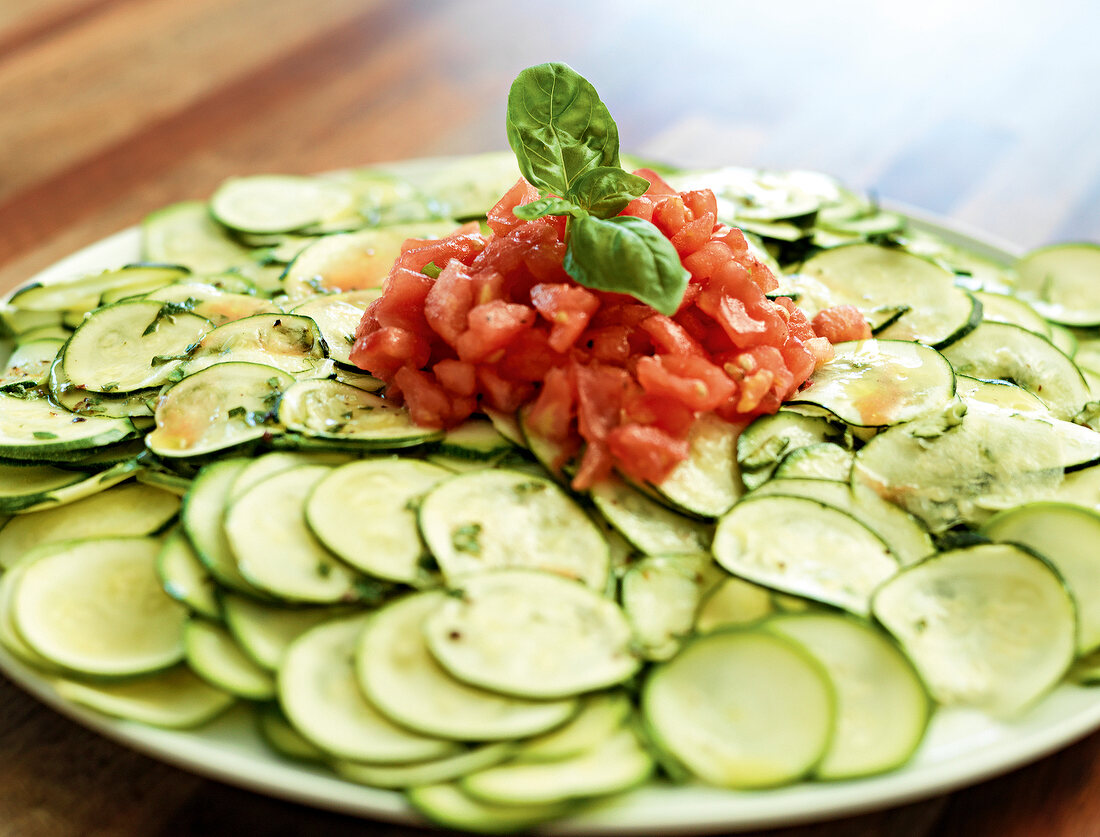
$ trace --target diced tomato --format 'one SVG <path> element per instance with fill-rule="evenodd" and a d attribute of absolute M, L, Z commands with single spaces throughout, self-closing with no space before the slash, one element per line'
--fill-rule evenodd
<path fill-rule="evenodd" d="M 451 261 L 440 273 L 424 300 L 424 313 L 426 321 L 433 331 L 451 346 L 455 346 L 459 337 L 467 329 L 467 315 L 473 306 L 474 288 L 472 281 L 464 266 L 456 261 Z"/>
<path fill-rule="evenodd" d="M 853 340 L 869 339 L 872 335 L 870 326 L 860 311 L 854 305 L 839 305 L 819 311 L 812 320 L 812 326 L 816 336 L 828 339 L 831 343 L 835 343 Z"/>
<path fill-rule="evenodd" d="M 585 329 L 593 313 L 599 308 L 600 302 L 596 295 L 582 287 L 575 284 L 558 283 L 550 284 L 545 283 L 534 286 L 531 291 L 531 300 L 537 310 L 552 325 L 548 343 L 556 352 L 566 352 Z"/>
<path fill-rule="evenodd" d="M 546 375 L 538 395 L 528 412 L 527 421 L 538 434 L 551 440 L 559 442 L 569 438 L 576 405 L 576 389 L 571 367 L 562 366 L 551 369 Z"/>
<path fill-rule="evenodd" d="M 501 375 L 498 370 L 491 365 L 482 363 L 476 366 L 476 372 L 479 385 L 490 406 L 499 411 L 510 413 L 515 411 L 534 396 L 534 388 L 532 384 L 525 382 L 517 382 L 509 380 Z"/>
<path fill-rule="evenodd" d="M 655 206 L 651 222 L 660 229 L 668 239 L 672 239 L 684 226 L 690 220 L 688 211 L 682 198 L 677 194 L 662 200 Z"/>
<path fill-rule="evenodd" d="M 498 236 L 503 236 L 525 222 L 515 216 L 513 210 L 517 206 L 535 201 L 540 197 L 539 190 L 521 177 L 489 211 L 487 217 L 487 223 L 491 230 Z"/>
<path fill-rule="evenodd" d="M 696 219 L 708 213 L 716 217 L 718 212 L 716 196 L 711 189 L 687 191 L 681 194 L 682 200 Z"/>
<path fill-rule="evenodd" d="M 664 315 L 656 314 L 642 321 L 639 325 L 650 337 L 658 352 L 665 354 L 692 355 L 702 356 L 705 352 L 703 348 L 681 324 Z"/>
<path fill-rule="evenodd" d="M 647 393 L 675 398 L 689 408 L 698 411 L 712 410 L 729 398 L 736 387 L 735 383 L 723 369 L 700 356 L 694 355 L 660 355 L 640 358 L 636 366 L 636 377 Z"/>
<path fill-rule="evenodd" d="M 390 380 L 398 369 L 407 364 L 419 368 L 428 362 L 430 355 L 430 345 L 422 336 L 405 329 L 390 327 L 384 327 L 366 334 L 357 339 L 350 354 L 351 361 L 359 367 L 384 380 Z"/>
<path fill-rule="evenodd" d="M 648 197 L 668 196 L 679 195 L 679 193 L 668 184 L 661 176 L 651 169 L 645 168 L 641 168 L 632 172 L 637 176 L 641 177 L 649 181 L 649 186 L 644 195 Z"/>
<path fill-rule="evenodd" d="M 394 380 L 401 389 L 406 405 L 414 422 L 423 426 L 440 428 L 450 426 L 467 418 L 476 407 L 476 399 L 458 397 L 444 389 L 434 378 L 433 374 L 405 365 L 395 373 Z"/>
<path fill-rule="evenodd" d="M 679 463 L 688 457 L 689 449 L 687 440 L 674 438 L 658 427 L 629 423 L 615 428 L 609 435 L 607 444 L 613 457 L 619 462 L 630 463 L 630 474 L 636 478 L 659 485 Z"/>
<path fill-rule="evenodd" d="M 711 213 L 707 212 L 682 226 L 670 239 L 675 249 L 682 257 L 695 252 L 709 241 L 710 236 L 715 224 L 715 216 Z"/>
<path fill-rule="evenodd" d="M 455 344 L 460 359 L 475 362 L 488 359 L 501 350 L 522 331 L 532 326 L 535 320 L 535 312 L 523 305 L 495 300 L 472 308 L 467 315 L 467 330 L 459 336 Z"/>
<path fill-rule="evenodd" d="M 633 479 L 659 483 L 688 453 L 687 438 L 699 415 L 710 412 L 735 423 L 775 409 L 833 354 L 831 341 L 865 334 L 866 322 L 842 308 L 826 310 L 812 324 L 790 298 L 771 300 L 764 296 L 778 285 L 769 268 L 754 256 L 742 232 L 717 223 L 717 201 L 710 190 L 678 193 L 652 171 L 639 172 L 651 182 L 646 194 L 632 201 L 622 213 L 653 221 L 677 251 L 692 278 L 672 318 L 627 295 L 578 286 L 563 270 L 565 218 L 519 220 L 512 209 L 539 196 L 538 190 L 521 180 L 489 212 L 489 237 L 468 225 L 445 239 L 408 241 L 388 278 L 381 298 L 364 312 L 352 352 L 352 361 L 387 381 L 386 398 L 406 403 L 414 422 L 435 427 L 451 427 L 482 405 L 509 412 L 524 407 L 529 431 L 551 440 L 564 459 L 575 463 L 574 488 L 583 489 L 618 469 Z M 434 280 L 421 271 L 431 261 L 441 270 Z"/>
<path fill-rule="evenodd" d="M 606 439 L 608 433 L 618 424 L 623 402 L 629 383 L 629 374 L 624 370 L 614 366 L 598 364 L 581 365 L 575 363 L 574 368 L 578 405 L 578 428 L 582 437 L 589 441 Z"/>
<path fill-rule="evenodd" d="M 472 363 L 462 361 L 455 359 L 443 359 L 436 362 L 433 367 L 434 374 L 440 383 L 449 391 L 457 395 L 466 396 L 474 396 L 477 392 L 477 367 Z"/>
<path fill-rule="evenodd" d="M 585 446 L 576 472 L 571 483 L 573 490 L 584 491 L 610 475 L 614 466 L 614 461 L 610 450 L 605 442 L 598 440 L 590 440 Z"/>

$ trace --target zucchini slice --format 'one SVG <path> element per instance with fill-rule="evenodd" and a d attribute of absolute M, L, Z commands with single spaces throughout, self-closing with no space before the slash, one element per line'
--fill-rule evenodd
<path fill-rule="evenodd" d="M 580 506 L 551 481 L 518 471 L 502 469 L 467 472 L 441 482 L 425 496 L 419 507 L 419 523 L 422 535 L 450 587 L 462 586 L 469 576 L 500 567 L 532 567 L 579 579 L 592 588 L 602 591 L 608 580 L 610 557 L 606 539 Z"/>
<path fill-rule="evenodd" d="M 214 365 L 187 377 L 173 386 L 161 398 L 156 409 L 156 428 L 146 436 L 146 444 L 153 453 L 166 458 L 190 457 L 212 453 L 262 438 L 279 429 L 271 419 L 280 395 L 295 381 L 291 375 L 275 367 L 252 363 L 228 362 Z"/>
<path fill-rule="evenodd" d="M 12 599 L 12 614 L 19 633 L 36 652 L 65 670 L 98 677 L 126 677 L 170 668 L 183 659 L 183 628 L 187 610 L 167 595 L 161 587 L 154 567 L 160 542 L 152 538 L 99 538 L 62 542 L 40 549 L 27 562 Z"/>
<path fill-rule="evenodd" d="M 1045 557 L 1064 579 L 1077 604 L 1077 654 L 1084 655 L 1100 648 L 1100 556 L 1096 555 L 1095 545 L 1100 537 L 1100 515 L 1091 510 L 1067 504 L 1037 501 L 998 513 L 981 527 L 981 533 L 994 541 L 1022 545 Z"/>
<path fill-rule="evenodd" d="M 632 627 L 637 653 L 648 660 L 662 660 L 670 658 L 679 650 L 683 638 L 691 633 L 697 610 L 704 596 L 725 574 L 714 562 L 708 553 L 693 555 L 673 555 L 647 556 L 631 564 L 622 577 L 620 596 L 623 609 Z"/>
<path fill-rule="evenodd" d="M 631 630 L 625 615 L 617 605 L 581 583 L 555 574 L 525 569 L 504 569 L 465 577 L 460 591 L 449 597 L 424 620 L 423 630 L 430 653 L 451 675 L 468 684 L 504 694 L 535 699 L 557 699 L 605 688 L 630 678 L 641 664 L 630 648 Z"/>
<path fill-rule="evenodd" d="M 748 495 L 718 522 L 713 548 L 714 556 L 719 564 L 735 575 L 780 591 L 806 597 L 863 615 L 867 613 L 871 594 L 878 585 L 898 571 L 897 559 L 878 535 L 855 518 L 839 509 L 805 497 L 767 496 Z"/>
<path fill-rule="evenodd" d="M 897 424 L 942 407 L 955 395 L 955 380 L 952 368 L 943 355 L 928 346 L 912 342 L 873 339 L 835 344 L 835 357 L 812 374 L 806 386 L 788 402 L 793 405 L 810 404 L 824 409 L 849 425 L 863 427 L 878 427 Z"/>
<path fill-rule="evenodd" d="M 308 317 L 282 313 L 261 313 L 230 321 L 210 330 L 195 347 L 182 369 L 184 375 L 192 375 L 213 365 L 229 362 L 244 362 L 268 365 L 282 370 L 297 377 L 312 377 L 327 373 L 332 364 L 327 363 L 328 348 L 315 321 Z"/>
<path fill-rule="evenodd" d="M 354 291 L 316 296 L 292 308 L 290 313 L 314 319 L 329 350 L 329 356 L 338 363 L 351 366 L 350 354 L 359 324 L 368 305 L 381 294 L 379 290 Z"/>
<path fill-rule="evenodd" d="M 306 502 L 305 509 L 306 519 L 315 536 L 330 550 L 350 565 L 377 578 L 413 585 L 423 585 L 429 579 L 424 564 L 427 552 L 418 530 L 416 507 L 423 496 L 442 480 L 450 477 L 452 472 L 427 462 L 391 458 L 353 462 L 331 470 L 315 485 Z"/>
<path fill-rule="evenodd" d="M 825 754 L 834 731 L 835 693 L 824 667 L 801 645 L 783 636 L 754 629 L 718 631 L 691 641 L 677 657 L 652 669 L 642 692 L 642 711 L 655 744 L 706 783 L 728 788 L 759 788 L 789 783 L 811 772 Z"/>
<path fill-rule="evenodd" d="M 210 321 L 215 327 L 254 315 L 280 312 L 279 307 L 272 301 L 255 295 L 227 292 L 214 285 L 201 282 L 178 282 L 147 294 L 144 299 L 180 306 Z"/>
<path fill-rule="evenodd" d="M 679 513 L 657 502 L 641 491 L 635 489 L 617 477 L 611 475 L 593 486 L 588 492 L 595 506 L 611 525 L 638 550 L 647 555 L 696 553 L 708 551 L 713 535 L 713 527 L 709 524 Z"/>
<path fill-rule="evenodd" d="M 210 212 L 217 221 L 229 228 L 243 232 L 261 234 L 292 232 L 314 224 L 323 223 L 354 208 L 355 194 L 338 182 L 324 179 L 289 175 L 256 175 L 229 179 L 218 188 L 210 200 Z"/>
<path fill-rule="evenodd" d="M 304 510 L 306 500 L 316 484 L 332 471 L 324 465 L 306 465 L 279 472 L 252 487 L 230 505 L 225 514 L 225 533 L 241 574 L 254 586 L 279 599 L 307 603 L 333 603 L 356 600 L 359 574 L 337 560 L 312 533 L 306 525 Z"/>
<path fill-rule="evenodd" d="M 279 701 L 289 721 L 311 743 L 332 756 L 343 759 L 381 764 L 410 764 L 455 755 L 463 750 L 454 742 L 413 733 L 389 721 L 366 700 L 358 684 L 354 668 L 355 651 L 367 618 L 359 616 L 329 621 L 308 631 L 295 640 L 287 650 L 278 672 Z"/>
<path fill-rule="evenodd" d="M 335 380 L 302 380 L 287 390 L 279 401 L 278 418 L 285 427 L 307 439 L 347 448 L 377 449 L 414 446 L 439 439 L 443 431 L 416 425 L 404 408 L 394 406 L 378 396 Z"/>
<path fill-rule="evenodd" d="M 21 398 L 0 392 L 0 457 L 8 459 L 47 460 L 63 459 L 124 440 L 137 434 L 129 418 L 106 418 L 91 416 L 79 416 L 55 405 L 43 398 Z"/>
<path fill-rule="evenodd" d="M 709 412 L 698 417 L 688 436 L 689 454 L 687 459 L 679 463 L 661 484 L 651 486 L 661 498 L 680 511 L 703 518 L 715 518 L 727 511 L 742 493 L 742 485 L 737 463 L 736 443 L 743 426 L 730 423 Z"/>
<path fill-rule="evenodd" d="M 241 698 L 260 701 L 275 698 L 275 683 L 271 674 L 246 655 L 230 633 L 220 624 L 202 618 L 190 618 L 184 628 L 184 640 L 187 662 L 194 672 L 217 688 Z"/>
<path fill-rule="evenodd" d="M 73 386 L 94 392 L 123 393 L 160 386 L 170 380 L 172 372 L 179 367 L 187 353 L 213 328 L 209 320 L 171 304 L 147 300 L 130 300 L 96 308 L 76 330 L 64 349 L 63 372 Z"/>
<path fill-rule="evenodd" d="M 79 316 L 98 307 L 104 294 L 108 292 L 129 292 L 140 294 L 185 277 L 189 274 L 189 270 L 181 265 L 169 264 L 132 264 L 121 268 L 54 282 L 29 284 L 16 291 L 9 300 L 13 307 L 22 311 L 39 312 L 77 312 Z"/>
<path fill-rule="evenodd" d="M 216 592 L 215 580 L 203 565 L 183 530 L 176 528 L 168 534 L 158 555 L 156 568 L 163 588 L 167 594 L 200 615 L 216 620 L 221 618 L 221 609 Z"/>
<path fill-rule="evenodd" d="M 1059 418 L 1071 421 L 1091 398 L 1088 385 L 1076 364 L 1045 338 L 1017 325 L 997 322 L 984 322 L 969 334 L 944 349 L 944 355 L 958 373 L 984 379 L 1000 379 L 1014 383 L 1039 398 Z"/>
<path fill-rule="evenodd" d="M 932 713 L 932 702 L 912 663 L 883 632 L 867 623 L 834 613 L 779 614 L 766 621 L 764 628 L 794 639 L 819 660 L 830 676 L 836 692 L 836 724 L 828 749 L 814 772 L 817 777 L 828 780 L 849 779 L 895 769 L 908 761 L 922 740 Z"/>
<path fill-rule="evenodd" d="M 446 591 L 432 590 L 402 598 L 376 611 L 361 635 L 356 656 L 356 667 L 360 685 L 370 701 L 394 722 L 423 734 L 460 741 L 487 741 L 510 740 L 543 733 L 566 722 L 577 711 L 577 701 L 571 698 L 548 701 L 535 701 L 509 697 L 469 686 L 455 679 L 442 669 L 429 652 L 420 626 L 448 599 Z"/>
<path fill-rule="evenodd" d="M 933 262 L 899 249 L 862 243 L 822 250 L 802 264 L 801 272 L 823 283 L 831 291 L 831 305 L 852 304 L 866 314 L 887 306 L 906 305 L 910 308 L 893 323 L 879 332 L 879 338 L 906 341 L 916 340 L 933 347 L 945 346 L 962 336 L 977 325 L 981 317 L 981 306 L 970 294 L 956 285 L 952 274 Z"/>
<path fill-rule="evenodd" d="M 571 802 L 556 802 L 539 805 L 498 805 L 477 800 L 463 791 L 455 782 L 441 782 L 433 784 L 418 785 L 407 788 L 407 797 L 412 806 L 427 818 L 445 827 L 465 831 L 487 834 L 514 834 L 566 815 L 576 804 Z"/>
<path fill-rule="evenodd" d="M 62 679 L 55 682 L 55 689 L 61 698 L 108 715 L 153 726 L 174 729 L 189 729 L 209 722 L 224 712 L 236 702 L 233 696 L 209 685 L 184 665 L 169 670 L 138 678 L 117 682 L 78 682 Z"/>
<path fill-rule="evenodd" d="M 547 804 L 623 792 L 646 781 L 655 770 L 654 759 L 641 744 L 631 725 L 625 725 L 584 752 L 556 761 L 539 763 L 509 762 L 468 774 L 460 780 L 460 786 L 470 795 L 487 803 L 522 806 Z"/>
<path fill-rule="evenodd" d="M 1100 273 L 1100 246 L 1089 243 L 1067 243 L 1033 250 L 1017 261 L 1018 291 L 1042 315 L 1053 322 L 1070 326 L 1100 326 L 1100 298 L 1096 290 L 1096 278 Z"/>
<path fill-rule="evenodd" d="M 379 765 L 336 759 L 330 765 L 337 774 L 346 780 L 374 787 L 394 789 L 415 788 L 455 780 L 471 772 L 491 767 L 507 759 L 515 751 L 515 746 L 508 742 L 494 742 L 488 744 L 473 746 L 453 755 L 434 760 L 405 765 Z"/>
<path fill-rule="evenodd" d="M 170 205 L 147 215 L 141 224 L 143 256 L 150 261 L 183 265 L 200 274 L 216 273 L 252 261 L 250 252 L 229 236 L 224 228 L 211 218 L 206 201 L 187 201 Z"/>
<path fill-rule="evenodd" d="M 873 603 L 874 617 L 899 640 L 938 703 L 971 705 L 998 716 L 1012 716 L 1027 708 L 1059 682 L 1075 658 L 1076 607 L 1060 576 L 1042 558 L 1011 544 L 985 544 L 943 552 L 900 573 L 877 590 Z"/>
<path fill-rule="evenodd" d="M 293 641 L 307 630 L 343 614 L 343 608 L 315 607 L 282 607 L 225 591 L 220 597 L 222 613 L 227 628 L 246 655 L 261 668 L 273 671 L 277 670 L 286 650 Z"/>

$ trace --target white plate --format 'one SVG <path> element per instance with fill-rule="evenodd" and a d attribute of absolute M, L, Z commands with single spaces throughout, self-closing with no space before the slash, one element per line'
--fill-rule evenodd
<path fill-rule="evenodd" d="M 940 794 L 1018 767 L 1067 745 L 1100 727 L 1100 692 L 1066 684 L 1057 689 L 1023 717 L 1008 724 L 970 710 L 939 710 L 918 753 L 903 769 L 867 779 L 827 783 L 804 783 L 766 791 L 736 792 L 693 786 L 647 786 L 569 819 L 551 824 L 544 831 L 555 834 L 611 834 L 727 832 L 815 821 L 891 806 Z M 28 691 L 63 714 L 100 733 L 137 750 L 190 771 L 265 794 L 349 814 L 408 823 L 422 822 L 399 794 L 347 783 L 330 773 L 279 758 L 262 743 L 247 712 L 239 708 L 199 731 L 167 731 L 102 716 L 60 700 L 49 681 L 0 649 L 0 669 Z M 121 265 L 139 259 L 139 230 L 130 228 L 60 261 L 34 280 L 57 279 Z M 1010 259 L 1016 255 L 1012 248 L 913 211 L 905 211 L 922 227 L 993 258 Z"/>

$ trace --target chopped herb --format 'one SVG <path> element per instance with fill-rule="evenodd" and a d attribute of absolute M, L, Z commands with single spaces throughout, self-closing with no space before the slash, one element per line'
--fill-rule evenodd
<path fill-rule="evenodd" d="M 452 533 L 452 546 L 456 551 L 468 553 L 479 556 L 481 552 L 480 535 L 483 527 L 478 523 L 469 523 L 454 529 Z"/>
<path fill-rule="evenodd" d="M 421 269 L 421 273 L 433 279 L 437 279 L 442 270 L 434 262 L 430 262 Z"/>
<path fill-rule="evenodd" d="M 119 383 L 117 380 L 112 382 L 104 383 L 101 387 L 101 391 L 107 393 L 112 392 L 118 389 Z"/>
<path fill-rule="evenodd" d="M 43 431 L 34 431 L 32 436 L 36 439 L 45 440 L 58 438 L 57 434 L 51 432 Z"/>
<path fill-rule="evenodd" d="M 332 565 L 326 562 L 318 562 L 316 569 L 318 575 L 323 578 L 328 578 L 331 574 L 333 569 Z"/>

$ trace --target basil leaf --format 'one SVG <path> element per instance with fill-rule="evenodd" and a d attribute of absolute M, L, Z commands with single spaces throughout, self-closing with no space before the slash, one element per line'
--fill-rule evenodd
<path fill-rule="evenodd" d="M 575 180 L 586 171 L 601 166 L 619 167 L 618 132 L 614 121 L 592 85 L 565 64 L 547 63 L 524 69 L 517 77 L 511 87 L 508 99 L 506 125 L 509 144 L 516 155 L 521 173 L 531 183 L 542 190 L 561 196 L 568 195 Z"/>
<path fill-rule="evenodd" d="M 605 167 L 598 167 L 589 170 L 577 177 L 568 196 L 576 203 L 598 218 L 610 218 L 617 215 L 635 198 L 645 193 L 649 186 L 649 181 L 642 177 L 631 174 L 619 168 Z"/>
<path fill-rule="evenodd" d="M 633 216 L 620 216 L 608 219 L 586 216 L 570 222 L 568 243 L 563 265 L 567 273 L 581 285 L 594 289 L 629 294 L 666 315 L 675 313 L 683 297 L 690 275 L 682 265 L 678 254 L 668 239 L 652 223 Z"/>
<path fill-rule="evenodd" d="M 523 220 L 532 220 L 549 215 L 567 215 L 579 217 L 585 214 L 584 209 L 572 202 L 558 197 L 551 196 L 518 206 L 513 209 L 513 215 Z"/>

